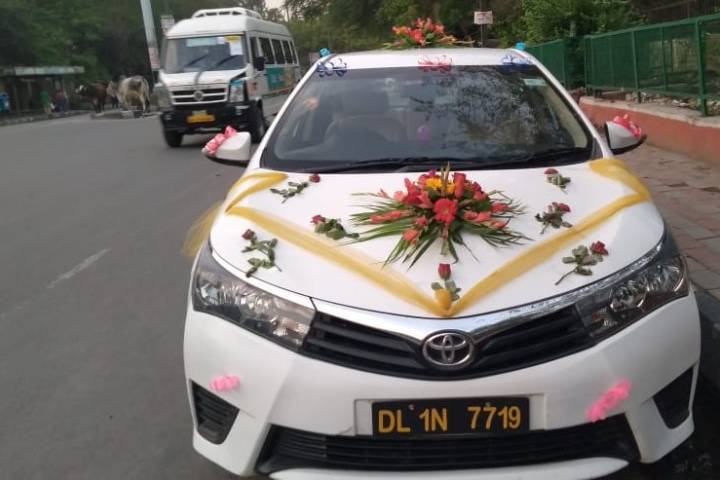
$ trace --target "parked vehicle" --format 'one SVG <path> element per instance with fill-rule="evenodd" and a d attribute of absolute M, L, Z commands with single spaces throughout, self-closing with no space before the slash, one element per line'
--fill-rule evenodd
<path fill-rule="evenodd" d="M 259 142 L 266 130 L 265 115 L 276 113 L 301 76 L 293 39 L 284 25 L 263 20 L 258 13 L 244 8 L 230 8 L 198 10 L 190 19 L 180 21 L 169 30 L 163 48 L 162 65 L 155 91 L 162 112 L 160 116 L 165 142 L 171 147 L 179 147 L 185 134 L 213 132 L 221 131 L 227 126 L 249 131 L 254 142 Z"/>
<path fill-rule="evenodd" d="M 217 159 L 250 160 L 245 173 L 228 194 L 193 267 L 185 327 L 184 356 L 196 451 L 240 476 L 265 475 L 279 479 L 387 479 L 399 476 L 416 479 L 541 478 L 590 478 L 604 476 L 633 462 L 656 463 L 693 433 L 692 405 L 698 372 L 700 332 L 696 302 L 684 260 L 643 184 L 613 155 L 638 147 L 645 137 L 628 118 L 607 123 L 603 139 L 558 81 L 535 59 L 523 51 L 457 48 L 355 53 L 323 57 L 302 80 L 251 157 L 249 134 L 232 132 L 213 151 Z"/>

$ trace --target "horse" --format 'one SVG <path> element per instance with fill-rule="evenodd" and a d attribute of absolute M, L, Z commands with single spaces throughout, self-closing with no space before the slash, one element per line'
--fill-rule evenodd
<path fill-rule="evenodd" d="M 137 75 L 121 79 L 118 89 L 118 98 L 121 104 L 124 108 L 129 110 L 131 106 L 139 104 L 144 112 L 148 110 L 150 106 L 150 91 L 148 83 L 144 77 Z"/>
<path fill-rule="evenodd" d="M 107 95 L 106 91 L 107 85 L 101 82 L 97 82 L 87 85 L 81 84 L 77 87 L 75 93 L 89 99 L 96 113 L 101 113 L 104 109 Z"/>

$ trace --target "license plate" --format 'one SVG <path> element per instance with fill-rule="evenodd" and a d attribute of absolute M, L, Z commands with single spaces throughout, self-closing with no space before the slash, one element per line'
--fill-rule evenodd
<path fill-rule="evenodd" d="M 211 122 L 215 121 L 215 115 L 209 114 L 205 110 L 201 111 L 194 111 L 193 114 L 187 117 L 187 123 L 204 123 Z"/>
<path fill-rule="evenodd" d="M 373 424 L 373 435 L 379 437 L 388 437 L 403 438 L 416 436 L 458 434 L 470 435 L 519 433 L 529 431 L 529 399 L 521 397 L 495 397 L 490 398 L 441 399 L 431 400 L 376 402 L 372 404 Z"/>

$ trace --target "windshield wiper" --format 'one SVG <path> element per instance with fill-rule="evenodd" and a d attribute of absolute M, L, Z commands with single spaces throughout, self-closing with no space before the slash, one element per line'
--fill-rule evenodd
<path fill-rule="evenodd" d="M 209 55 L 210 54 L 205 54 L 195 58 L 182 66 L 178 70 L 181 72 L 185 70 L 188 67 L 208 57 Z"/>
<path fill-rule="evenodd" d="M 456 166 L 467 168 L 468 165 L 477 165 L 476 163 L 461 159 L 453 158 L 408 157 L 392 157 L 388 158 L 384 158 L 334 164 L 326 166 L 304 168 L 300 171 L 314 173 L 328 173 L 369 169 L 388 169 L 418 166 L 425 168 L 429 166 L 435 166 L 441 168 L 450 163 L 453 168 Z"/>
<path fill-rule="evenodd" d="M 193 83 L 197 84 L 199 79 L 201 75 L 207 71 L 211 71 L 215 68 L 221 65 L 227 61 L 235 57 L 237 55 L 229 55 L 207 68 L 201 69 L 195 76 L 194 81 Z"/>

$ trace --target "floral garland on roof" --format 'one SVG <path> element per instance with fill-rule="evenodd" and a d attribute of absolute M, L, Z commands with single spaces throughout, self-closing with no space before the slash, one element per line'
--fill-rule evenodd
<path fill-rule="evenodd" d="M 396 37 L 394 42 L 384 44 L 386 48 L 391 49 L 425 48 L 432 47 L 447 47 L 472 44 L 469 42 L 462 42 L 457 40 L 454 36 L 446 34 L 444 25 L 438 22 L 434 22 L 430 17 L 424 20 L 419 18 L 409 26 L 396 26 L 391 29 Z"/>

